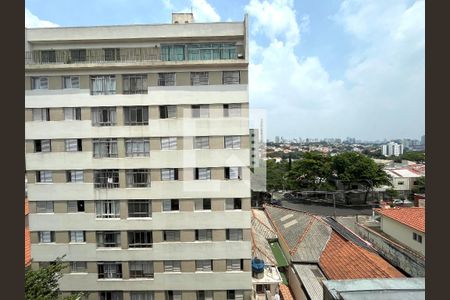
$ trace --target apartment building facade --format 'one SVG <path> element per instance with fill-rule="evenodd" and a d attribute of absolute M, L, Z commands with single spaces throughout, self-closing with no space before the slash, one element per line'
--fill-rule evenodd
<path fill-rule="evenodd" d="M 174 14 L 172 24 L 25 29 L 25 147 L 32 267 L 37 269 L 62 255 L 69 264 L 59 285 L 63 295 L 85 291 L 89 300 L 251 299 L 251 233 L 248 107 L 248 24 L 246 16 L 243 22 L 195 23 L 191 14 Z"/>

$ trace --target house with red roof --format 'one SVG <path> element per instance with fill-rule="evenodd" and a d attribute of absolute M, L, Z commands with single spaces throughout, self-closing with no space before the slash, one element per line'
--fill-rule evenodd
<path fill-rule="evenodd" d="M 425 256 L 425 207 L 397 207 L 393 208 L 375 209 L 376 213 L 380 216 L 380 227 L 382 232 L 388 235 L 397 241 L 415 251 Z"/>

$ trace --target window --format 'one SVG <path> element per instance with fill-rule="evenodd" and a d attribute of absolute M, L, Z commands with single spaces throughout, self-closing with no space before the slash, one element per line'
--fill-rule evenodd
<path fill-rule="evenodd" d="M 176 79 L 175 75 L 176 77 L 175 73 L 158 73 L 158 85 L 161 86 L 175 86 Z"/>
<path fill-rule="evenodd" d="M 159 106 L 160 113 L 160 117 L 161 119 L 172 118 L 176 118 L 177 108 L 175 105 L 168 105 L 166 106 Z"/>
<path fill-rule="evenodd" d="M 186 49 L 188 60 L 208 60 L 231 59 L 236 59 L 237 57 L 236 49 L 236 45 L 231 43 L 201 43 L 199 44 L 187 44 Z"/>
<path fill-rule="evenodd" d="M 169 300 L 182 300 L 182 295 L 181 291 L 167 291 L 166 294 L 166 298 L 164 299 Z"/>
<path fill-rule="evenodd" d="M 42 243 L 54 243 L 55 241 L 55 232 L 53 231 L 40 231 L 39 234 L 39 242 Z"/>
<path fill-rule="evenodd" d="M 223 74 L 223 84 L 239 84 L 240 82 L 240 72 L 238 71 L 224 71 Z"/>
<path fill-rule="evenodd" d="M 241 139 L 241 137 L 239 136 L 225 136 L 224 139 L 224 143 L 225 149 L 240 149 Z"/>
<path fill-rule="evenodd" d="M 35 140 L 34 142 L 34 146 L 35 152 L 51 152 L 51 140 L 47 140 L 49 139 L 45 140 Z"/>
<path fill-rule="evenodd" d="M 82 151 L 82 140 L 80 139 L 66 139 L 65 142 L 65 151 L 68 152 L 73 152 Z"/>
<path fill-rule="evenodd" d="M 146 187 L 150 186 L 150 182 L 149 169 L 132 169 L 130 170 L 126 170 L 127 187 Z"/>
<path fill-rule="evenodd" d="M 80 87 L 80 77 L 78 76 L 63 76 L 63 89 L 79 89 Z"/>
<path fill-rule="evenodd" d="M 400 185 L 404 185 L 404 182 L 402 181 L 398 181 L 398 183 L 396 184 Z"/>
<path fill-rule="evenodd" d="M 130 278 L 154 278 L 153 262 L 147 261 L 130 261 L 129 264 L 130 274 Z"/>
<path fill-rule="evenodd" d="M 111 139 L 93 139 L 93 157 L 96 158 L 114 158 L 118 157 L 118 150 L 117 141 L 116 137 Z"/>
<path fill-rule="evenodd" d="M 124 109 L 125 121 L 125 125 L 148 125 L 149 118 L 148 113 L 148 107 L 141 106 L 138 106 L 134 107 L 125 107 Z"/>
<path fill-rule="evenodd" d="M 243 230 L 241 229 L 227 229 L 226 232 L 226 240 L 234 241 L 243 240 Z"/>
<path fill-rule="evenodd" d="M 164 169 L 161 169 L 161 180 L 164 181 L 174 180 L 178 180 L 178 169 L 176 168 L 168 168 Z"/>
<path fill-rule="evenodd" d="M 120 247 L 120 232 L 106 231 L 108 232 L 97 232 L 97 247 Z"/>
<path fill-rule="evenodd" d="M 33 108 L 32 111 L 32 120 L 35 121 L 50 121 L 50 109 L 48 108 Z"/>
<path fill-rule="evenodd" d="M 213 291 L 197 291 L 197 300 L 213 300 Z"/>
<path fill-rule="evenodd" d="M 118 188 L 119 186 L 119 173 L 118 169 L 108 169 L 104 170 L 94 170 L 94 187 L 97 188 Z"/>
<path fill-rule="evenodd" d="M 49 63 L 56 62 L 56 51 L 54 50 L 45 50 L 41 51 L 41 59 L 43 63 Z"/>
<path fill-rule="evenodd" d="M 126 94 L 147 94 L 148 92 L 147 79 L 147 75 L 123 75 L 123 93 Z"/>
<path fill-rule="evenodd" d="M 122 278 L 122 267 L 121 263 L 117 262 L 101 262 L 99 263 L 98 264 L 98 278 L 102 279 L 121 278 Z"/>
<path fill-rule="evenodd" d="M 71 108 L 64 108 L 64 112 L 65 120 L 81 120 L 81 108 L 79 107 L 73 107 Z"/>
<path fill-rule="evenodd" d="M 39 213 L 53 213 L 54 211 L 54 205 L 53 201 L 40 201 L 36 202 L 36 212 Z"/>
<path fill-rule="evenodd" d="M 210 168 L 196 168 L 195 171 L 195 179 L 198 180 L 210 180 L 211 178 L 211 172 Z"/>
<path fill-rule="evenodd" d="M 420 234 L 414 233 L 413 234 L 413 239 L 418 242 L 421 243 L 422 243 L 422 236 Z"/>
<path fill-rule="evenodd" d="M 180 61 L 185 60 L 185 45 L 161 45 L 161 60 L 164 61 Z"/>
<path fill-rule="evenodd" d="M 228 210 L 242 209 L 242 202 L 240 198 L 232 198 L 228 199 L 225 199 L 225 204 L 226 202 L 225 209 Z"/>
<path fill-rule="evenodd" d="M 224 168 L 225 174 L 225 179 L 235 180 L 238 179 L 240 180 L 241 178 L 241 167 L 226 167 Z"/>
<path fill-rule="evenodd" d="M 95 107 L 97 108 L 92 108 L 92 125 L 95 126 L 112 126 L 116 125 L 116 108 L 114 107 Z"/>
<path fill-rule="evenodd" d="M 241 104 L 239 103 L 235 104 L 225 104 L 223 105 L 224 113 L 224 117 L 240 117 L 241 115 Z"/>
<path fill-rule="evenodd" d="M 46 171 L 36 171 L 36 182 L 41 183 L 52 183 L 52 171 L 44 170 Z"/>
<path fill-rule="evenodd" d="M 181 262 L 178 260 L 172 260 L 170 261 L 165 261 L 164 264 L 164 272 L 181 272 Z"/>
<path fill-rule="evenodd" d="M 83 170 L 70 170 L 66 171 L 66 181 L 69 183 L 80 183 L 84 181 L 83 177 Z"/>
<path fill-rule="evenodd" d="M 227 259 L 226 262 L 226 270 L 229 271 L 239 271 L 243 270 L 243 259 Z"/>
<path fill-rule="evenodd" d="M 99 218 L 120 218 L 120 201 L 118 200 L 97 200 L 96 202 L 95 200 L 96 208 L 96 217 Z"/>
<path fill-rule="evenodd" d="M 227 300 L 242 300 L 244 299 L 243 295 L 243 291 L 233 290 L 228 290 L 227 293 Z"/>
<path fill-rule="evenodd" d="M 84 202 L 83 200 L 80 200 L 76 201 L 67 201 L 67 209 L 68 213 L 74 213 L 81 212 L 85 212 L 85 207 Z"/>
<path fill-rule="evenodd" d="M 202 230 L 196 230 L 195 232 L 196 240 L 199 241 L 212 241 L 212 230 L 210 229 L 206 229 Z"/>
<path fill-rule="evenodd" d="M 195 202 L 195 210 L 211 210 L 211 199 L 207 198 L 203 198 L 205 199 L 196 199 Z"/>
<path fill-rule="evenodd" d="M 161 150 L 176 150 L 177 148 L 177 138 L 175 137 L 167 137 L 165 138 L 161 138 Z"/>
<path fill-rule="evenodd" d="M 208 118 L 209 116 L 209 105 L 205 104 L 201 105 L 193 105 L 191 106 L 192 114 L 192 118 Z"/>
<path fill-rule="evenodd" d="M 83 231 L 70 231 L 70 242 L 73 243 L 84 243 L 86 241 L 85 238 L 85 232 Z"/>
<path fill-rule="evenodd" d="M 120 61 L 120 49 L 118 48 L 106 48 L 105 50 L 104 48 L 105 60 L 106 61 Z"/>
<path fill-rule="evenodd" d="M 86 49 L 72 49 L 71 51 L 70 49 L 70 54 L 71 62 L 82 62 L 86 61 Z"/>
<path fill-rule="evenodd" d="M 194 149 L 209 149 L 209 137 L 205 136 L 207 137 L 194 137 Z"/>
<path fill-rule="evenodd" d="M 208 85 L 209 83 L 209 73 L 207 72 L 191 72 L 191 85 Z"/>
<path fill-rule="evenodd" d="M 128 244 L 129 248 L 147 248 L 152 247 L 152 232 L 150 231 L 132 231 L 128 232 Z"/>
<path fill-rule="evenodd" d="M 165 230 L 164 232 L 163 230 L 164 241 L 169 242 L 173 242 L 180 241 L 180 231 L 178 230 Z"/>
<path fill-rule="evenodd" d="M 31 77 L 31 89 L 33 90 L 44 89 L 48 89 L 48 77 Z"/>
<path fill-rule="evenodd" d="M 123 292 L 121 291 L 102 291 L 104 292 L 99 292 L 100 300 L 123 300 Z"/>
<path fill-rule="evenodd" d="M 114 75 L 104 75 L 100 76 L 92 76 L 90 77 L 91 87 L 91 95 L 104 95 L 115 94 L 116 92 L 116 79 Z"/>
<path fill-rule="evenodd" d="M 163 205 L 163 211 L 178 211 L 179 209 L 179 200 L 177 199 L 165 199 L 162 201 Z"/>
<path fill-rule="evenodd" d="M 196 271 L 199 272 L 211 272 L 213 269 L 212 264 L 212 260 L 196 260 Z"/>
<path fill-rule="evenodd" d="M 131 291 L 130 294 L 131 299 L 129 300 L 154 300 L 154 293 L 150 291 Z"/>
<path fill-rule="evenodd" d="M 151 207 L 151 201 L 149 200 L 128 200 L 128 217 L 133 218 L 146 218 L 151 217 L 151 212 L 152 214 Z"/>
<path fill-rule="evenodd" d="M 150 154 L 150 143 L 148 138 L 135 138 L 133 139 L 125 139 L 126 155 L 128 157 L 142 157 L 149 156 Z"/>
<path fill-rule="evenodd" d="M 87 262 L 75 261 L 73 262 L 71 262 L 71 272 L 74 273 L 86 273 L 87 271 Z"/>

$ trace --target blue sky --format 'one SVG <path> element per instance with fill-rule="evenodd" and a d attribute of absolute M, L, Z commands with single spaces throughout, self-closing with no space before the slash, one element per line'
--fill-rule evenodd
<path fill-rule="evenodd" d="M 110 25 L 120 24 L 170 23 L 171 11 L 193 11 L 197 22 L 224 21 L 242 21 L 245 13 L 250 15 L 250 107 L 267 109 L 267 131 L 269 138 L 279 135 L 286 137 L 353 137 L 365 139 L 419 138 L 424 132 L 425 79 L 424 46 L 425 41 L 424 22 L 425 5 L 423 0 L 298 0 L 235 0 L 231 1 L 207 0 L 80 0 L 76 2 L 63 0 L 26 0 L 26 27 Z"/>

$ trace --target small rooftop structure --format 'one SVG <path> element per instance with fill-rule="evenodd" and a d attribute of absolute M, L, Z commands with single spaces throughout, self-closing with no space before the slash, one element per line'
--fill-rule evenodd
<path fill-rule="evenodd" d="M 382 215 L 392 219 L 421 232 L 425 232 L 425 207 L 396 207 L 394 208 L 389 208 L 375 209 L 376 212 Z"/>
<path fill-rule="evenodd" d="M 193 13 L 172 13 L 172 23 L 175 24 L 193 23 L 194 22 L 194 18 Z"/>
<path fill-rule="evenodd" d="M 369 279 L 347 280 L 329 280 L 323 282 L 324 288 L 324 300 L 376 300 L 380 299 L 387 300 L 396 300 L 400 299 L 405 300 L 420 300 L 425 299 L 425 278 L 393 278 L 388 279 Z"/>

